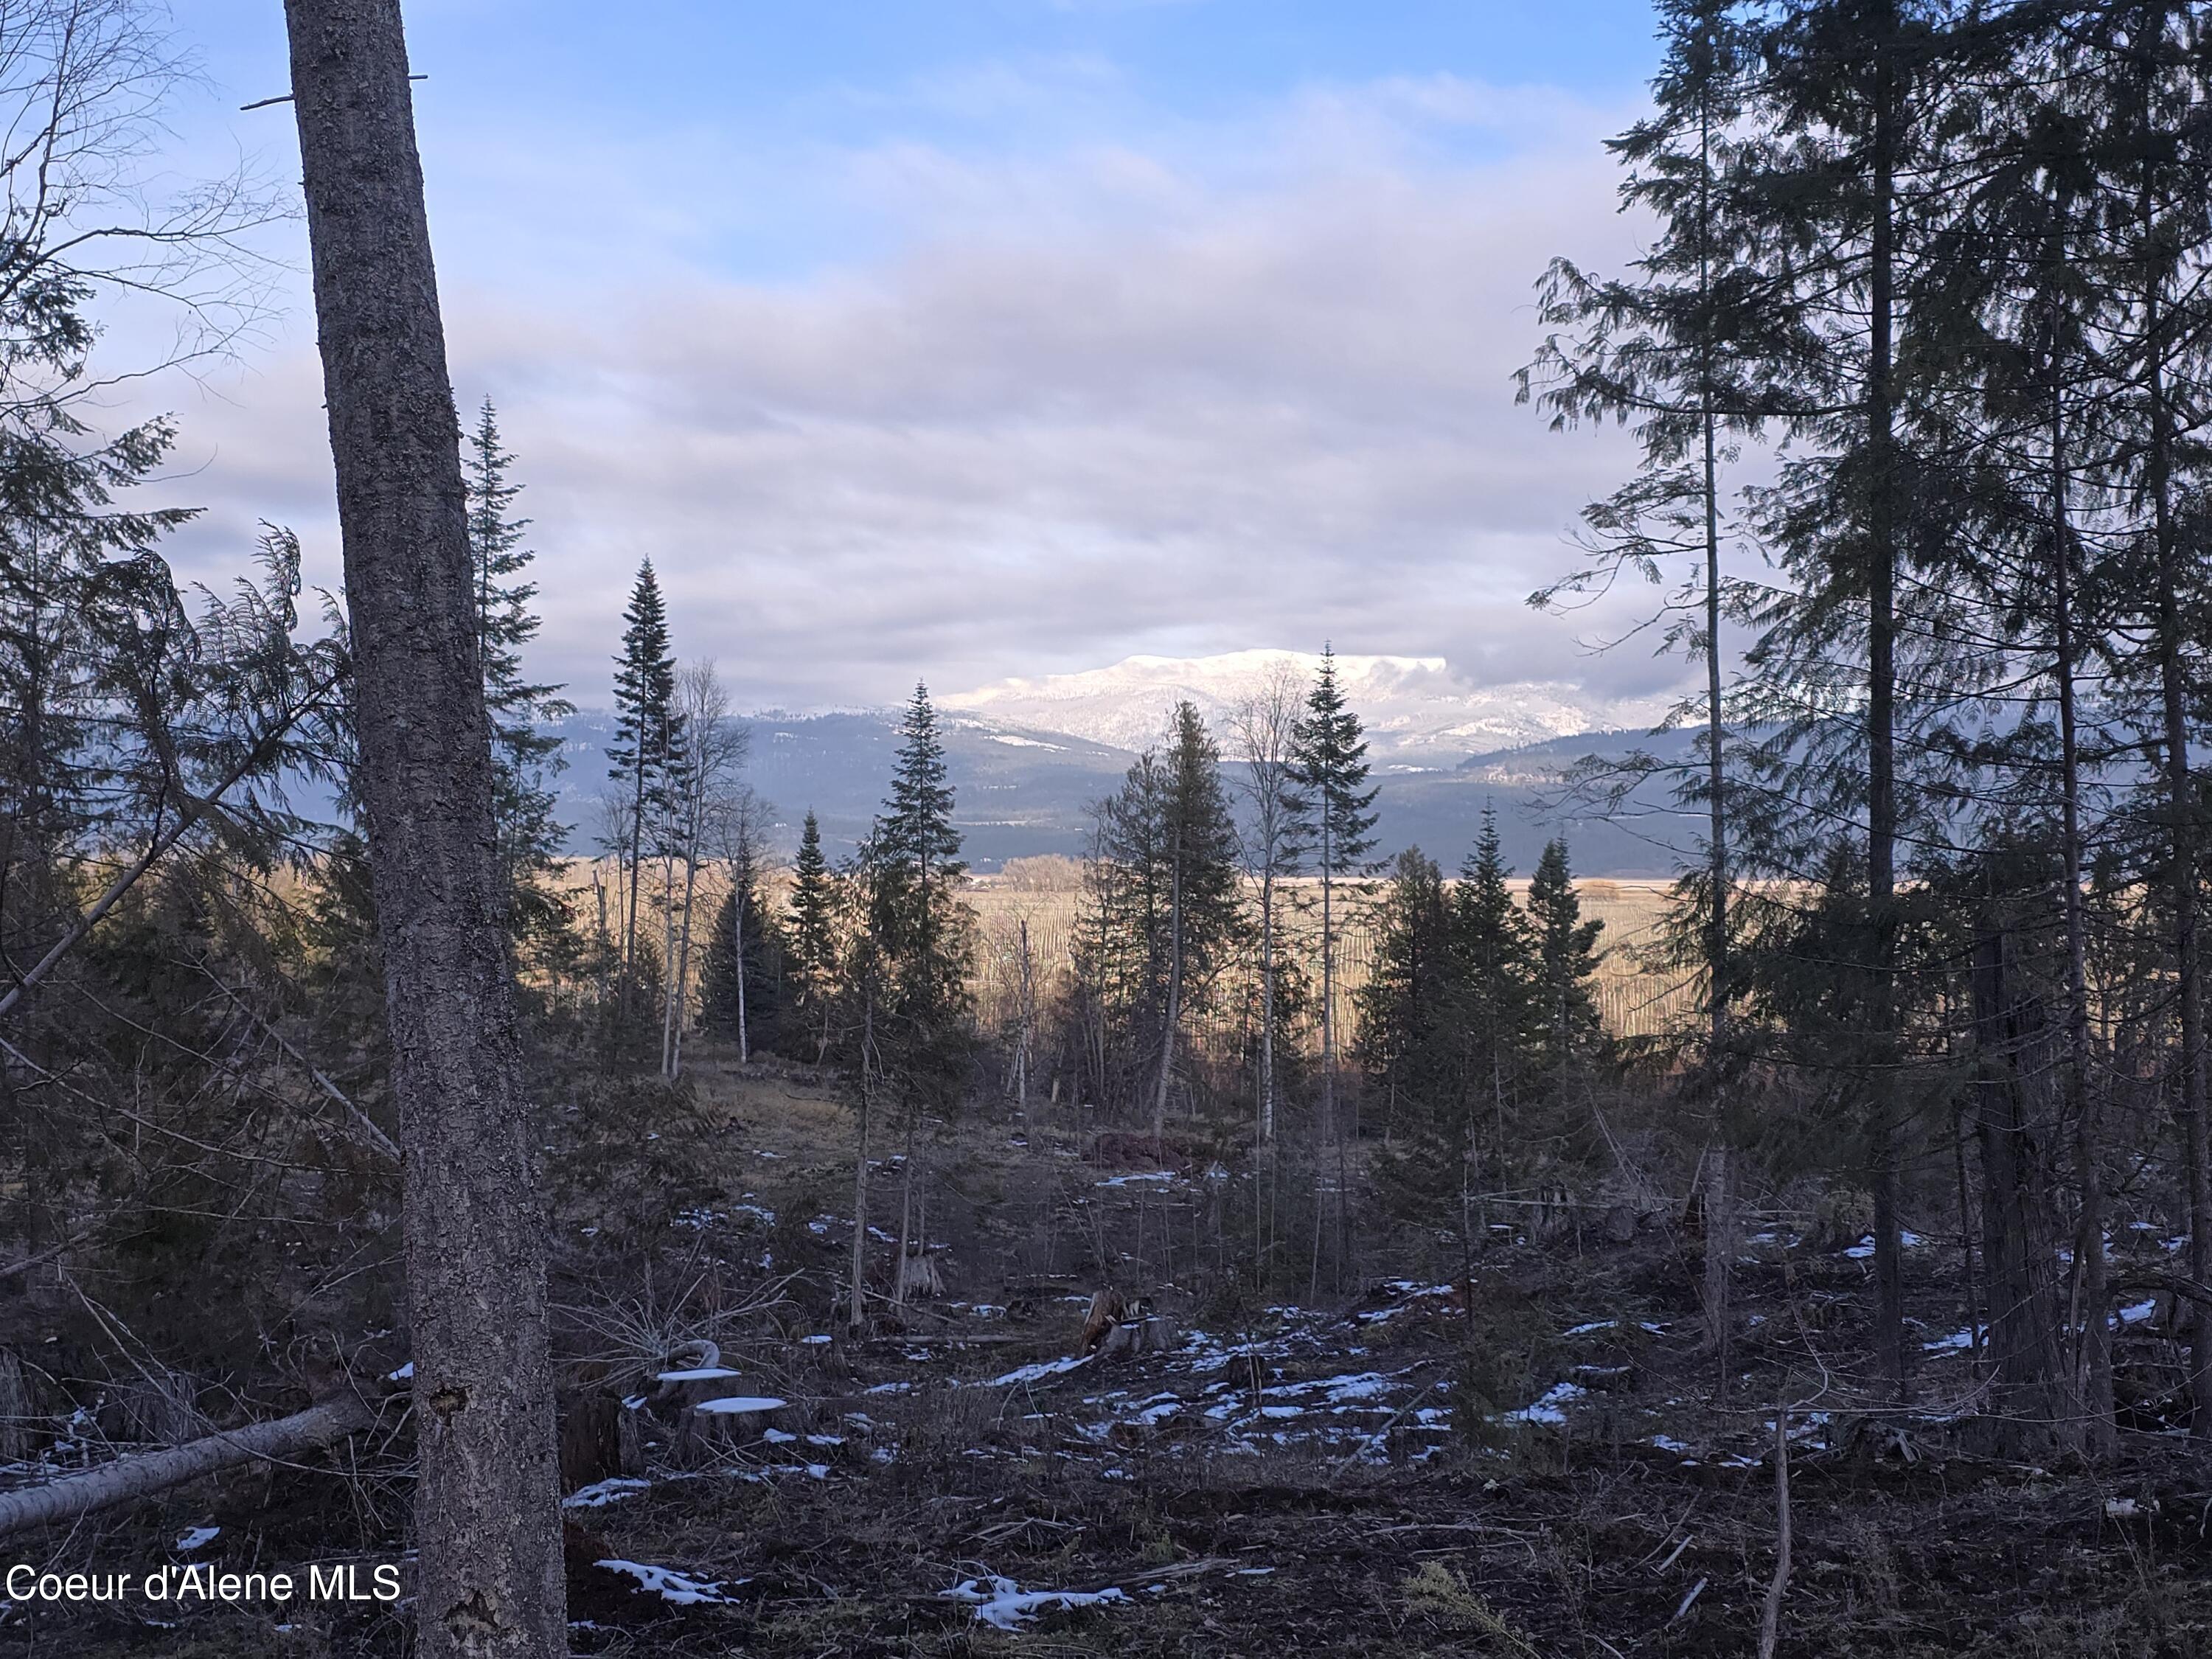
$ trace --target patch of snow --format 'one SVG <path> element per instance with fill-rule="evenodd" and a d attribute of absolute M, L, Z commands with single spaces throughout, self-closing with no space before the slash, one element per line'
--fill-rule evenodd
<path fill-rule="evenodd" d="M 603 1507 L 649 1488 L 651 1483 L 643 1478 L 614 1477 L 585 1486 L 562 1499 L 562 1508 L 575 1509 Z"/>
<path fill-rule="evenodd" d="M 414 1374 L 414 1367 L 411 1359 L 387 1375 L 386 1380 L 393 1382 L 410 1381 Z"/>
<path fill-rule="evenodd" d="M 736 1377 L 740 1374 L 735 1370 L 719 1366 L 670 1370 L 658 1373 L 656 1381 L 674 1383 L 726 1380 Z"/>
<path fill-rule="evenodd" d="M 1178 1178 L 1177 1173 L 1172 1170 L 1131 1173 L 1103 1179 L 1094 1184 L 1100 1188 L 1118 1188 L 1138 1182 L 1173 1182 Z"/>
<path fill-rule="evenodd" d="M 1088 1363 L 1089 1355 L 1037 1362 L 1019 1368 L 992 1380 L 987 1386 L 1013 1386 L 1038 1381 L 1047 1376 L 1071 1371 Z"/>
<path fill-rule="evenodd" d="M 180 1553 L 188 1553 L 199 1550 L 213 1541 L 221 1534 L 220 1526 L 204 1526 L 188 1529 L 177 1539 L 173 1546 L 174 1551 Z"/>
<path fill-rule="evenodd" d="M 1617 1322 L 1609 1319 L 1585 1323 L 1569 1329 L 1563 1334 L 1565 1337 L 1575 1337 L 1586 1335 L 1613 1328 Z"/>
<path fill-rule="evenodd" d="M 1031 748 L 1054 752 L 1066 752 L 1065 746 L 1010 733 L 992 733 L 988 740 L 1008 746 Z"/>
<path fill-rule="evenodd" d="M 787 1402 L 782 1399 L 773 1397 L 732 1396 L 698 1402 L 695 1408 L 698 1412 L 708 1414 L 744 1414 L 771 1411 L 784 1407 Z"/>
<path fill-rule="evenodd" d="M 975 1620 L 1009 1632 L 1034 1620 L 1039 1611 L 1050 1607 L 1074 1608 L 1122 1602 L 1128 1599 L 1121 1589 L 1111 1587 L 1095 1592 L 1054 1591 L 1021 1591 L 1015 1581 L 994 1575 L 982 1581 L 966 1579 L 939 1593 L 941 1598 L 972 1606 Z"/>
<path fill-rule="evenodd" d="M 700 1580 L 667 1568 L 617 1559 L 598 1560 L 597 1566 L 636 1578 L 641 1591 L 657 1595 L 674 1605 L 720 1604 L 727 1601 L 721 1582 Z"/>
<path fill-rule="evenodd" d="M 1974 1334 L 1967 1329 L 1923 1343 L 1923 1352 L 1934 1352 L 1969 1351 L 1974 1345 Z"/>
<path fill-rule="evenodd" d="M 1875 1254 L 1875 1242 L 1869 1234 L 1862 1239 L 1858 1243 L 1846 1249 L 1841 1253 L 1847 1258 L 1856 1260 L 1864 1260 L 1871 1258 Z"/>
<path fill-rule="evenodd" d="M 799 1340 L 803 1346 L 827 1346 L 832 1342 L 832 1338 L 830 1334 L 816 1334 L 803 1336 Z"/>
<path fill-rule="evenodd" d="M 1586 1390 L 1575 1383 L 1564 1382 L 1555 1385 L 1537 1401 L 1516 1412 L 1507 1413 L 1505 1420 L 1510 1424 L 1562 1425 L 1566 1422 L 1565 1407 L 1585 1397 Z"/>
<path fill-rule="evenodd" d="M 2157 1311 L 2157 1304 L 2154 1298 L 2118 1310 L 2117 1317 L 2122 1324 L 2137 1323 L 2152 1318 Z"/>

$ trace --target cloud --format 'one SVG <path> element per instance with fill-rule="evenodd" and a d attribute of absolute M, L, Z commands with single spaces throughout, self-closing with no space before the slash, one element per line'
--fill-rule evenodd
<path fill-rule="evenodd" d="M 629 574 L 649 555 L 671 592 L 680 650 L 718 658 L 744 702 L 794 708 L 888 700 L 921 673 L 943 688 L 1097 665 L 1141 651 L 1181 655 L 1268 645 L 1446 657 L 1473 684 L 1583 678 L 1633 696 L 1673 678 L 1642 656 L 1590 661 L 1575 646 L 1594 623 L 1535 617 L 1522 601 L 1568 559 L 1561 532 L 1628 465 L 1619 439 L 1553 434 L 1513 399 L 1510 376 L 1536 343 L 1530 286 L 1553 252 L 1616 264 L 1630 246 L 1598 138 L 1624 118 L 1547 93 L 1435 78 L 1310 90 L 1208 125 L 1160 118 L 1074 137 L 1036 153 L 901 138 L 794 155 L 779 191 L 850 227 L 869 252 L 812 270 L 747 278 L 699 249 L 701 154 L 666 188 L 641 171 L 609 221 L 632 245 L 546 268 L 544 234 L 584 245 L 588 226 L 517 233 L 537 257 L 503 265 L 487 253 L 500 221 L 471 226 L 442 273 L 456 380 L 465 405 L 492 391 L 526 481 L 545 622 L 538 667 L 599 701 Z M 298 317 L 264 362 L 185 410 L 191 486 L 212 508 L 184 546 L 188 562 L 229 558 L 259 516 L 289 518 L 311 537 L 322 579 L 336 580 L 313 333 Z M 556 143 L 501 140 L 525 182 L 500 213 L 536 224 L 566 174 L 603 190 L 607 154 L 579 135 L 572 159 Z M 1111 76 L 1079 63 L 1038 70 L 1104 93 Z M 1018 100 L 1013 83 L 979 73 L 963 96 Z"/>

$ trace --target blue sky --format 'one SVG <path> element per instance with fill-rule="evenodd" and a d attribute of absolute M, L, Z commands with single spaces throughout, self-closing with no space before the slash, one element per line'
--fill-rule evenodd
<path fill-rule="evenodd" d="M 1511 401 L 1508 376 L 1535 343 L 1528 290 L 1553 252 L 1606 264 L 1631 249 L 1600 141 L 1635 115 L 1654 51 L 1642 1 L 855 0 L 836 5 L 410 0 L 419 120 L 458 394 L 497 398 L 529 489 L 546 619 L 541 664 L 596 702 L 628 574 L 650 555 L 672 589 L 681 650 L 717 658 L 744 703 L 806 707 L 877 701 L 924 674 L 945 689 L 1116 660 L 1274 645 L 1445 656 L 1472 682 L 1592 678 L 1631 693 L 1668 677 L 1640 659 L 1595 663 L 1576 650 L 1577 627 L 1529 617 L 1518 601 L 1567 556 L 1561 534 L 1625 459 L 1617 440 L 1551 434 Z M 155 389 L 184 428 L 176 491 L 210 509 L 178 551 L 195 574 L 232 562 L 258 518 L 295 524 L 323 580 L 337 570 L 301 229 L 292 222 L 264 239 L 279 264 L 271 316 L 229 365 Z M 276 0 L 188 0 L 174 17 L 208 83 L 173 114 L 182 165 L 213 172 L 244 157 L 278 186 L 297 176 L 288 109 L 236 110 L 285 86 Z"/>

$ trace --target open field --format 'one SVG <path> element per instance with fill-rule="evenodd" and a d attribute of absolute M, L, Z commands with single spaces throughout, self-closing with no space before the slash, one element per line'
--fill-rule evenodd
<path fill-rule="evenodd" d="M 1594 879 L 1576 884 L 1584 917 L 1604 922 L 1598 988 L 1601 1012 L 1610 1032 L 1634 1037 L 1657 1033 L 1687 1006 L 1688 993 L 1673 976 L 1645 968 L 1640 956 L 1653 945 L 1670 884 L 1665 882 Z M 1018 926 L 1025 921 L 1038 970 L 1048 977 L 1069 967 L 1081 893 L 1070 887 L 1043 889 L 987 878 L 972 881 L 965 897 L 977 915 L 983 947 L 979 965 L 979 998 L 986 1012 L 1008 1006 L 1012 996 Z M 1339 894 L 1338 1019 L 1342 1030 L 1354 1030 L 1354 996 L 1371 974 L 1375 938 L 1370 899 L 1359 886 Z M 1305 878 L 1293 883 L 1285 941 L 1305 960 L 1311 982 L 1319 985 L 1319 884 Z M 1524 901 L 1528 883 L 1518 880 L 1510 884 Z"/>
<path fill-rule="evenodd" d="M 977 1000 L 988 1024 L 1013 1005 L 1020 928 L 1025 923 L 1039 985 L 1048 990 L 1073 962 L 1073 935 L 1081 905 L 1080 866 L 1066 859 L 1018 860 L 1010 874 L 969 878 L 963 896 L 978 922 Z M 1644 1036 L 1662 1031 L 1688 1006 L 1689 992 L 1677 976 L 1646 967 L 1642 957 L 1654 945 L 1671 884 L 1663 881 L 1595 878 L 1577 883 L 1584 916 L 1604 923 L 1597 995 L 1607 1029 L 1620 1036 Z M 1339 892 L 1338 1021 L 1346 1032 L 1354 1028 L 1354 997 L 1370 973 L 1375 938 L 1370 911 L 1376 883 L 1349 884 Z M 1291 896 L 1285 912 L 1285 945 L 1304 957 L 1310 981 L 1319 983 L 1319 884 L 1310 878 L 1286 883 Z M 576 860 L 569 866 L 569 882 L 582 926 L 595 926 L 599 893 L 606 892 L 612 927 L 619 927 L 621 892 L 606 864 Z M 695 902 L 695 929 L 710 925 L 727 886 L 718 869 L 702 866 Z M 656 908 L 644 918 L 643 927 L 655 949 L 663 939 L 663 922 Z M 783 902 L 783 873 L 769 889 L 772 902 Z M 653 882 L 647 879 L 643 905 L 656 905 Z M 1508 884 L 1524 899 L 1528 883 Z"/>

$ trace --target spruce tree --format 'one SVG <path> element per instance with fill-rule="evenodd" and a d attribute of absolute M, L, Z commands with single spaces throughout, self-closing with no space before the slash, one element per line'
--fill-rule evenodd
<path fill-rule="evenodd" d="M 1322 660 L 1295 736 L 1295 775 L 1308 804 L 1313 855 L 1322 889 L 1322 1133 L 1335 1144 L 1337 1175 L 1338 1272 L 1341 1275 L 1348 1239 L 1347 1167 L 1343 1127 L 1337 1121 L 1334 994 L 1338 921 L 1336 889 L 1348 873 L 1359 870 L 1373 846 L 1375 787 L 1364 787 L 1370 772 L 1361 722 L 1348 705 L 1337 680 L 1333 647 L 1325 643 Z M 1320 1246 L 1318 1215 L 1310 1287 L 1317 1288 Z"/>
<path fill-rule="evenodd" d="M 793 1007 L 817 1066 L 824 1060 L 831 1041 L 832 1020 L 841 969 L 839 882 L 823 854 L 817 817 L 811 808 L 805 814 L 785 928 L 785 950 L 796 993 Z"/>
<path fill-rule="evenodd" d="M 621 1007 L 627 1014 L 635 977 L 637 923 L 642 866 L 656 822 L 672 805 L 673 774 L 682 751 L 682 734 L 675 705 L 677 668 L 671 651 L 665 608 L 650 559 L 642 562 L 624 617 L 625 627 L 615 679 L 616 734 L 606 752 L 611 763 L 608 776 L 621 790 L 617 853 L 625 868 L 627 891 L 621 958 Z"/>
<path fill-rule="evenodd" d="M 1385 1194 L 1422 1216 L 1448 1194 L 1464 1195 L 1468 1185 L 1468 1146 L 1465 1127 L 1468 1096 L 1455 1033 L 1461 960 L 1455 948 L 1452 908 L 1440 868 L 1416 847 L 1399 854 L 1370 913 L 1375 951 L 1370 977 L 1353 995 L 1358 1018 L 1352 1054 L 1387 1096 L 1387 1152 L 1376 1169 Z"/>
<path fill-rule="evenodd" d="M 1581 920 L 1580 902 L 1573 886 L 1565 842 L 1556 838 L 1547 843 L 1530 883 L 1527 904 L 1533 943 L 1531 1021 L 1536 1058 L 1558 1089 L 1601 1053 L 1605 1037 L 1593 988 L 1598 957 L 1596 942 L 1603 923 Z"/>
<path fill-rule="evenodd" d="M 898 1082 L 912 1108 L 925 1101 L 943 1108 L 954 1103 L 965 1068 L 973 1012 L 969 974 L 973 950 L 966 911 L 957 897 L 957 884 L 967 866 L 957 859 L 962 840 L 951 820 L 955 797 L 927 686 L 918 684 L 905 711 L 890 791 L 866 847 L 872 940 L 889 967 L 892 995 L 885 1010 Z"/>
<path fill-rule="evenodd" d="M 514 456 L 503 445 L 494 405 L 487 397 L 462 452 L 478 647 L 493 742 L 495 807 L 501 854 L 515 896 L 513 925 L 519 937 L 544 937 L 565 927 L 568 909 L 555 879 L 567 831 L 557 819 L 551 781 L 564 768 L 560 736 L 542 727 L 574 713 L 557 684 L 528 683 L 522 673 L 520 650 L 539 630 L 540 620 L 532 609 L 538 585 L 522 578 L 533 556 L 525 542 L 530 520 L 512 515 L 521 486 L 509 478 Z"/>
<path fill-rule="evenodd" d="M 1512 900 L 1493 806 L 1486 805 L 1476 842 L 1464 860 L 1452 896 L 1453 943 L 1460 960 L 1456 1024 L 1466 1049 L 1470 1094 L 1479 1103 L 1468 1125 L 1470 1157 L 1479 1150 L 1481 1124 L 1490 1129 L 1490 1180 L 1498 1188 L 1509 1184 L 1508 1121 L 1523 1094 L 1534 975 L 1529 919 Z"/>

